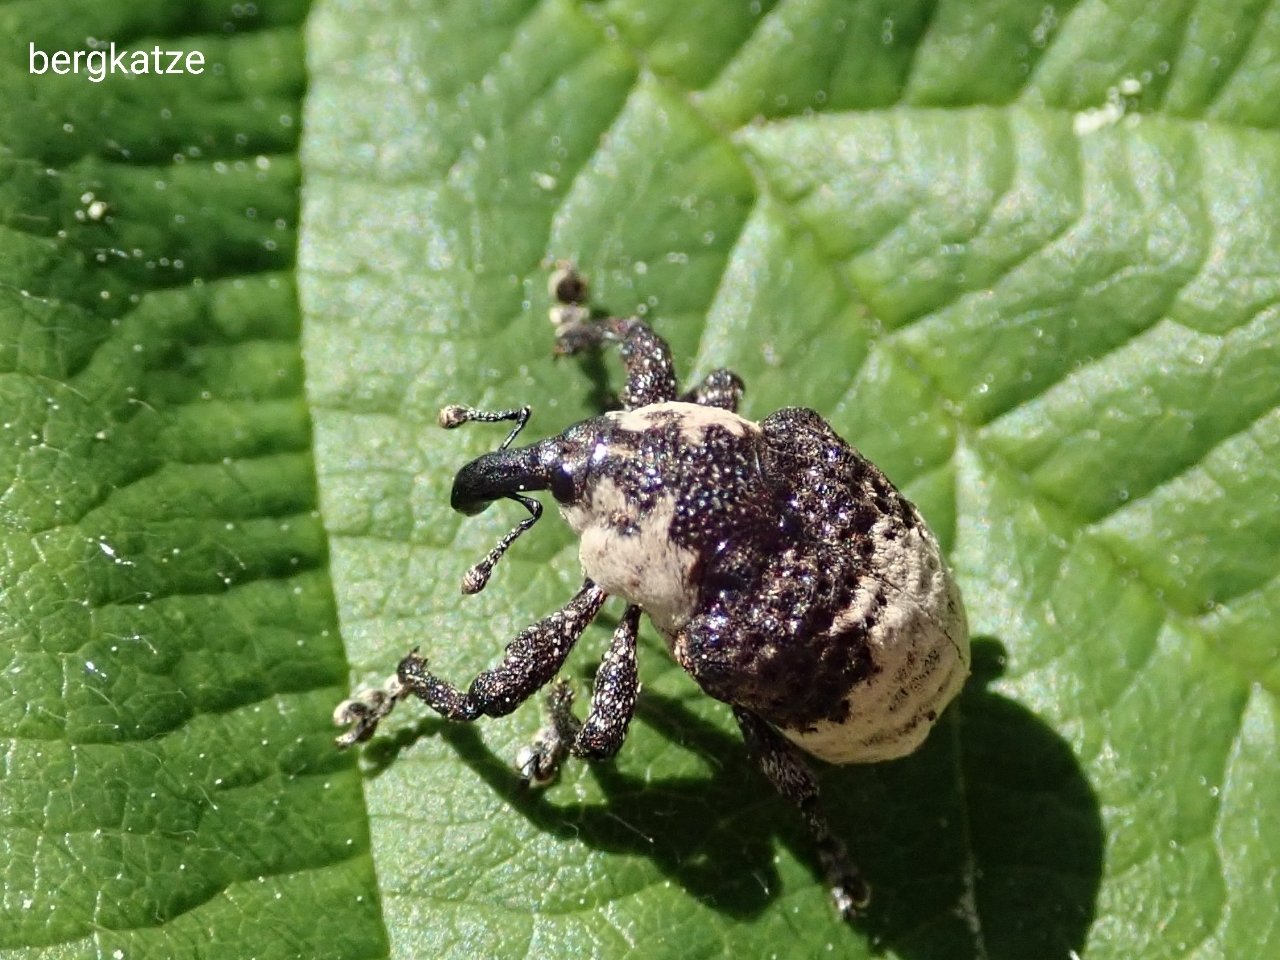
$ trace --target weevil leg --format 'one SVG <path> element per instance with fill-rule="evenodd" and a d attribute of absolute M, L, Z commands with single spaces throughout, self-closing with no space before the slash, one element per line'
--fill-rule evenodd
<path fill-rule="evenodd" d="M 843 918 L 851 919 L 870 901 L 870 890 L 860 872 L 850 859 L 844 844 L 832 831 L 822 808 L 816 779 L 798 749 L 752 712 L 734 706 L 734 712 L 750 754 L 779 793 L 798 808 L 816 842 L 819 856 L 835 906 Z"/>
<path fill-rule="evenodd" d="M 573 690 L 565 680 L 558 680 L 550 686 L 547 696 L 547 722 L 535 735 L 531 742 L 516 752 L 515 765 L 525 783 L 538 787 L 546 786 L 554 780 L 581 726 L 572 711 Z"/>
<path fill-rule="evenodd" d="M 551 278 L 549 287 L 557 303 L 551 311 L 556 330 L 556 354 L 566 355 L 599 348 L 606 342 L 618 342 L 627 377 L 621 396 L 624 408 L 628 410 L 677 398 L 678 391 L 673 361 L 668 343 L 638 317 L 593 316 L 587 303 L 588 293 L 586 281 L 571 265 L 561 264 Z"/>
<path fill-rule="evenodd" d="M 392 711 L 406 691 L 398 676 L 393 673 L 380 688 L 369 688 L 357 691 L 349 698 L 338 704 L 333 713 L 334 726 L 348 728 L 344 733 L 334 739 L 338 747 L 347 748 L 370 738 L 376 730 L 378 723 Z"/>
<path fill-rule="evenodd" d="M 717 368 L 709 373 L 702 381 L 680 396 L 680 400 L 727 410 L 735 413 L 744 391 L 744 383 L 736 374 L 726 368 Z"/>
<path fill-rule="evenodd" d="M 449 720 L 471 721 L 482 715 L 503 716 L 513 711 L 555 676 L 578 638 L 597 614 L 607 594 L 589 580 L 580 591 L 561 609 L 525 629 L 508 645 L 501 664 L 476 676 L 466 693 L 428 672 L 426 660 L 413 651 L 400 662 L 397 673 L 381 690 L 361 691 L 339 705 L 334 714 L 335 724 L 351 728 L 336 739 L 342 748 L 371 737 L 377 725 L 408 693 L 418 697 Z"/>
<path fill-rule="evenodd" d="M 630 604 L 625 610 L 594 679 L 592 698 L 587 717 L 575 736 L 570 750 L 574 756 L 591 760 L 605 759 L 614 756 L 622 746 L 634 712 L 639 689 L 637 661 L 637 637 L 641 608 Z"/>
<path fill-rule="evenodd" d="M 563 760 L 569 754 L 590 761 L 607 759 L 615 755 L 623 744 L 634 712 L 639 688 L 636 653 L 636 647 L 640 608 L 631 604 L 625 611 L 595 677 L 591 704 L 585 722 L 579 722 L 572 712 L 573 691 L 565 681 L 559 681 L 553 685 L 548 696 L 548 723 L 517 756 L 517 767 L 527 782 L 541 787 L 554 779 Z"/>
<path fill-rule="evenodd" d="M 412 652 L 402 660 L 397 671 L 401 684 L 448 720 L 470 721 L 480 716 L 505 716 L 513 711 L 554 677 L 558 673 L 574 644 L 598 613 L 606 594 L 591 581 L 586 581 L 580 591 L 561 609 L 525 629 L 507 646 L 502 663 L 478 675 L 465 693 L 429 672 L 426 660 Z"/>

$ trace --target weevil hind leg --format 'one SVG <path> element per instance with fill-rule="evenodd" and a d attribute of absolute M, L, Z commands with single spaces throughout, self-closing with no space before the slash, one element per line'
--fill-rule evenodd
<path fill-rule="evenodd" d="M 625 740 L 629 724 L 634 714 L 639 689 L 636 648 L 640 607 L 631 604 L 626 609 L 596 674 L 591 703 L 586 720 L 580 722 L 572 711 L 573 691 L 565 681 L 557 681 L 548 694 L 548 723 L 536 734 L 532 743 L 518 752 L 516 764 L 525 782 L 542 787 L 553 780 L 566 756 L 570 755 L 590 761 L 609 759 L 617 753 Z"/>
<path fill-rule="evenodd" d="M 560 263 L 550 279 L 549 288 L 556 303 L 551 310 L 551 319 L 556 328 L 556 354 L 569 355 L 600 348 L 607 342 L 617 342 L 626 372 L 626 382 L 621 395 L 624 409 L 630 410 L 656 403 L 678 399 L 678 391 L 674 366 L 669 346 L 646 322 L 637 317 L 596 316 L 588 305 L 589 294 L 586 280 L 570 263 Z"/>
<path fill-rule="evenodd" d="M 851 920 L 870 902 L 870 888 L 851 859 L 844 844 L 832 831 L 821 804 L 817 781 L 798 749 L 752 712 L 734 706 L 734 712 L 749 752 L 763 773 L 781 795 L 797 807 L 815 841 L 819 857 L 834 905 L 844 919 Z"/>

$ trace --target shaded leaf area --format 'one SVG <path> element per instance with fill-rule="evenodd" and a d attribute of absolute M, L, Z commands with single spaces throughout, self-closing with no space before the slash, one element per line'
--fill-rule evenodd
<path fill-rule="evenodd" d="M 9 51 L 0 73 L 0 451 L 0 742 L 0 954 L 28 957 L 367 957 L 385 955 L 359 780 L 351 763 L 333 752 L 326 719 L 346 680 L 316 500 L 292 276 L 297 213 L 299 103 L 304 87 L 299 26 L 306 4 L 272 4 L 269 14 L 230 4 L 95 4 L 7 4 L 0 16 Z M 46 51 L 83 49 L 88 34 L 131 48 L 201 50 L 208 64 L 205 76 L 87 77 L 27 74 L 27 43 Z"/>
<path fill-rule="evenodd" d="M 652 316 L 691 378 L 726 364 L 746 378 L 748 416 L 796 403 L 818 408 L 917 501 L 950 550 L 978 638 L 974 681 L 917 756 L 872 768 L 824 771 L 828 802 L 876 888 L 870 916 L 853 932 L 834 922 L 801 827 L 747 763 L 724 708 L 701 697 L 651 637 L 645 643 L 643 708 L 614 765 L 572 769 L 544 796 L 519 791 L 508 760 L 540 723 L 536 708 L 468 730 L 403 716 L 367 749 L 368 795 L 388 926 L 397 955 L 790 955 L 1196 957 L 1257 955 L 1276 945 L 1277 805 L 1262 785 L 1277 781 L 1278 440 L 1280 427 L 1276 101 L 1261 95 L 1280 61 L 1280 23 L 1266 4 L 1207 5 L 787 2 L 749 4 L 531 1 L 385 5 L 358 38 L 344 29 L 364 4 L 327 2 L 314 15 L 302 288 L 321 495 L 344 634 L 359 679 L 377 680 L 419 643 L 439 673 L 462 682 L 493 661 L 518 628 L 564 602 L 579 576 L 569 535 L 546 521 L 518 544 L 481 597 L 458 599 L 457 579 L 517 517 L 499 507 L 468 523 L 446 510 L 452 472 L 502 437 L 481 427 L 445 436 L 433 424 L 443 402 L 536 406 L 532 430 L 548 434 L 596 410 L 617 364 L 552 363 L 544 293 L 547 258 L 574 258 L 589 275 L 602 306 Z M 608 616 L 570 663 L 582 690 L 607 637 Z"/>

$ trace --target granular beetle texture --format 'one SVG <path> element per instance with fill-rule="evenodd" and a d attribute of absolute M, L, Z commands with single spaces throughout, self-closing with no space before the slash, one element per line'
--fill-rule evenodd
<path fill-rule="evenodd" d="M 881 471 L 840 438 L 817 413 L 800 407 L 780 410 L 755 423 L 736 414 L 743 382 L 729 370 L 715 370 L 689 392 L 679 393 L 668 345 L 640 319 L 599 316 L 588 309 L 586 283 L 572 267 L 562 266 L 552 278 L 557 354 L 573 354 L 617 342 L 626 371 L 621 409 L 583 421 L 553 437 L 522 447 L 510 446 L 529 419 L 529 407 L 492 412 L 451 405 L 440 412 L 440 425 L 509 421 L 515 426 L 500 447 L 462 467 L 453 483 L 451 506 L 472 515 L 499 499 L 515 500 L 530 512 L 463 579 L 463 593 L 479 592 L 507 548 L 541 517 L 541 504 L 526 493 L 549 490 L 579 539 L 584 585 L 564 607 L 525 629 L 510 643 L 500 664 L 480 674 L 465 691 L 433 675 L 415 649 L 382 688 L 359 692 L 335 710 L 340 747 L 366 740 L 399 700 L 412 693 L 449 720 L 507 715 L 555 678 L 571 649 L 611 594 L 628 604 L 597 673 L 586 719 L 576 719 L 569 687 L 561 680 L 550 687 L 548 724 L 516 759 L 523 778 L 537 784 L 549 783 L 567 754 L 595 761 L 614 756 L 625 739 L 639 689 L 635 642 L 640 613 L 646 613 L 679 663 L 709 695 L 730 705 L 752 756 L 777 790 L 797 807 L 813 835 L 837 909 L 847 918 L 868 902 L 869 888 L 829 827 L 819 802 L 817 784 L 800 751 L 834 763 L 872 762 L 902 756 L 916 749 L 969 674 L 969 640 L 962 601 L 932 532 Z"/>

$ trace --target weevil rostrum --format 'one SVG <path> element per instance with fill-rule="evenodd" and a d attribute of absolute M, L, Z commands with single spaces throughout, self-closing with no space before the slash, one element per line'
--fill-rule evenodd
<path fill-rule="evenodd" d="M 464 514 L 477 514 L 499 498 L 517 501 L 530 513 L 463 577 L 463 593 L 481 591 L 505 550 L 541 517 L 541 504 L 527 493 L 548 490 L 579 540 L 584 583 L 564 607 L 525 629 L 508 645 L 500 664 L 479 674 L 465 691 L 434 675 L 415 649 L 382 688 L 358 692 L 334 711 L 343 747 L 368 739 L 396 703 L 411 693 L 450 721 L 508 714 L 557 677 L 572 647 L 612 594 L 627 604 L 596 676 L 585 721 L 574 716 L 571 688 L 560 680 L 549 689 L 549 722 L 516 758 L 520 774 L 532 784 L 549 783 L 567 755 L 598 761 L 616 755 L 625 738 L 639 691 L 636 650 L 639 615 L 645 612 L 675 658 L 705 692 L 730 706 L 750 753 L 773 786 L 798 809 L 813 836 L 837 910 L 848 919 L 869 901 L 869 887 L 828 824 L 805 753 L 839 765 L 897 758 L 915 750 L 965 681 L 971 658 L 963 603 L 934 536 L 912 504 L 813 410 L 785 407 L 755 424 L 736 413 L 744 384 L 735 374 L 721 368 L 681 395 L 668 345 L 641 319 L 597 315 L 589 308 L 585 280 L 564 264 L 551 279 L 557 353 L 572 354 L 618 343 L 626 373 L 621 406 L 526 447 L 511 446 L 529 418 L 529 407 L 493 412 L 453 405 L 441 411 L 441 426 L 508 421 L 515 425 L 501 446 L 463 466 L 454 479 L 450 505 Z"/>

